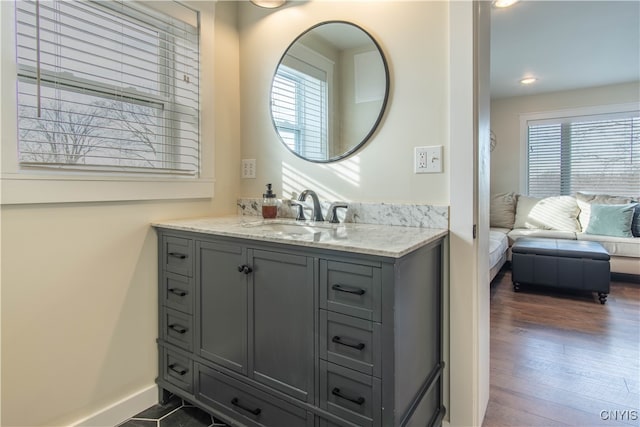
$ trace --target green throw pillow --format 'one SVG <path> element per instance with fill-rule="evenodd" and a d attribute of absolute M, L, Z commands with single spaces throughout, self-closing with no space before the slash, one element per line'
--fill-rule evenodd
<path fill-rule="evenodd" d="M 615 205 L 603 204 L 595 204 L 591 205 L 591 213 L 589 223 L 585 233 L 588 234 L 603 235 L 619 237 L 633 237 L 631 230 L 631 225 L 636 204 L 631 202 L 630 204 Z"/>

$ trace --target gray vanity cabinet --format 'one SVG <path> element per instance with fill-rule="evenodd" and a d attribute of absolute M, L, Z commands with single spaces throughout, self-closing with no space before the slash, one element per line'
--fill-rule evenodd
<path fill-rule="evenodd" d="M 232 426 L 313 427 L 348 427 L 427 426 L 440 425 L 444 414 L 442 403 L 442 326 L 441 239 L 397 259 L 167 229 L 159 227 L 159 385 L 161 402 L 174 393 L 223 419 Z"/>

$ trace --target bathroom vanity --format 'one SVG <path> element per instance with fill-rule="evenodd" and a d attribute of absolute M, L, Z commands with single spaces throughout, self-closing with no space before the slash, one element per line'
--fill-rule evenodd
<path fill-rule="evenodd" d="M 234 426 L 316 427 L 323 426 L 411 426 L 440 425 L 445 412 L 443 405 L 442 306 L 442 247 L 447 230 L 356 224 L 305 223 L 283 220 L 263 220 L 241 216 L 155 223 L 159 248 L 159 375 L 157 379 L 162 401 L 172 392 Z"/>

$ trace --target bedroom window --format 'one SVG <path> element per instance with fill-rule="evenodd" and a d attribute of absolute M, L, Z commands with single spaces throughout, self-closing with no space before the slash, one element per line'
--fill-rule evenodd
<path fill-rule="evenodd" d="M 18 160 L 21 168 L 57 168 L 74 171 L 143 173 L 197 176 L 199 172 L 199 14 L 178 3 L 145 6 L 141 3 L 129 1 L 102 1 L 98 2 L 53 0 L 43 1 L 20 0 L 15 2 L 18 117 Z M 171 9 L 171 15 L 159 10 L 162 5 Z"/>
<path fill-rule="evenodd" d="M 529 196 L 540 197 L 559 195 L 571 195 L 579 191 L 584 191 L 615 195 L 638 196 L 640 192 L 640 111 L 624 111 L 622 112 L 542 118 L 525 120 L 526 125 L 527 177 L 527 188 Z"/>

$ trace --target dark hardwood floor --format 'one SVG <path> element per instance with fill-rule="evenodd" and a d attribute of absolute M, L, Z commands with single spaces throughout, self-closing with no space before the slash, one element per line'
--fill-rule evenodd
<path fill-rule="evenodd" d="M 523 286 L 520 292 L 513 292 L 510 269 L 503 269 L 491 285 L 491 336 L 490 399 L 483 426 L 640 426 L 640 284 L 613 281 L 606 305 L 599 304 L 596 294 L 554 291 Z"/>

